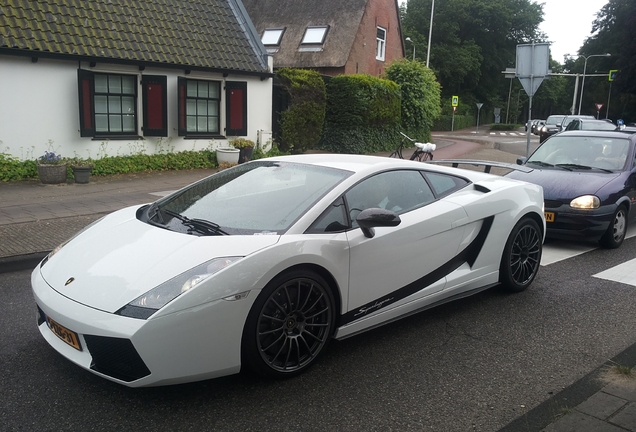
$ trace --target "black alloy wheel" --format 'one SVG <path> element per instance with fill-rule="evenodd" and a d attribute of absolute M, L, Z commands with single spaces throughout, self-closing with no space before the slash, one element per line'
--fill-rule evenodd
<path fill-rule="evenodd" d="M 245 326 L 243 341 L 243 362 L 253 371 L 261 375 L 277 377 L 287 377 L 297 375 L 311 366 L 330 340 L 335 326 L 335 312 L 333 296 L 326 282 L 317 274 L 307 271 L 293 271 L 275 278 L 263 291 L 253 306 Z"/>
<path fill-rule="evenodd" d="M 542 235 L 538 224 L 531 217 L 523 217 L 515 226 L 510 234 L 505 246 L 500 266 L 500 281 L 506 289 L 515 292 L 519 292 L 524 290 L 532 283 L 538 272 L 540 264 L 542 252 Z"/>

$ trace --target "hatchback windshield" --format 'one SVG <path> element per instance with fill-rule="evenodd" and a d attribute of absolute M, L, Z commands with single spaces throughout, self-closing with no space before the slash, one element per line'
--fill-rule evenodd
<path fill-rule="evenodd" d="M 348 171 L 295 163 L 255 161 L 222 171 L 158 202 L 149 208 L 148 213 L 149 219 L 154 223 L 163 225 L 172 230 L 204 235 L 281 233 L 286 230 L 319 199 L 335 186 L 352 173 Z"/>
<path fill-rule="evenodd" d="M 565 116 L 563 115 L 559 116 L 555 115 L 553 116 L 549 116 L 546 120 L 545 124 L 548 125 L 555 125 L 560 124 L 563 120 Z"/>
<path fill-rule="evenodd" d="M 622 170 L 626 164 L 629 147 L 628 139 L 615 138 L 568 136 L 555 135 L 548 140 L 535 151 L 527 161 L 527 163 L 545 167 L 553 166 L 563 169 L 581 169 Z"/>

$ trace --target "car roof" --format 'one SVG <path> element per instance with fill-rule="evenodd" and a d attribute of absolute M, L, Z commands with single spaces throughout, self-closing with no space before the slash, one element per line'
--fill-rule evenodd
<path fill-rule="evenodd" d="M 595 137 L 620 138 L 624 138 L 632 136 L 636 138 L 636 133 L 633 131 L 599 130 L 572 130 L 559 133 L 558 136 L 570 136 L 591 137 Z"/>

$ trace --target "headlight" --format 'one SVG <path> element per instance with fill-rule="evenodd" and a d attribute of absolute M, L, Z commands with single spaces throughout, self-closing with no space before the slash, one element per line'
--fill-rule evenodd
<path fill-rule="evenodd" d="M 224 257 L 211 260 L 187 271 L 169 280 L 147 292 L 119 310 L 116 313 L 120 315 L 135 318 L 146 319 L 174 299 L 183 293 L 195 287 L 219 271 L 242 258 L 243 257 Z"/>
<path fill-rule="evenodd" d="M 591 195 L 581 196 L 576 198 L 570 202 L 570 207 L 578 209 L 596 209 L 600 207 L 600 201 L 598 197 Z"/>
<path fill-rule="evenodd" d="M 545 126 L 541 128 L 541 132 L 547 132 L 547 126 L 546 128 Z"/>

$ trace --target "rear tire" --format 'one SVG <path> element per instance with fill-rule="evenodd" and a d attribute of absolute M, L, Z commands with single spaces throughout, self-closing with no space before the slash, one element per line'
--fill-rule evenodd
<path fill-rule="evenodd" d="M 300 269 L 284 273 L 276 277 L 264 288 L 252 307 L 244 328 L 242 343 L 242 364 L 259 375 L 280 378 L 295 376 L 303 372 L 312 365 L 327 345 L 335 328 L 336 311 L 332 293 L 326 281 L 315 272 Z"/>
<path fill-rule="evenodd" d="M 622 243 L 626 234 L 628 222 L 627 215 L 627 209 L 622 205 L 620 205 L 614 214 L 607 230 L 603 236 L 599 241 L 600 245 L 608 249 L 617 249 Z"/>
<path fill-rule="evenodd" d="M 542 252 L 542 235 L 538 224 L 531 217 L 523 217 L 515 226 L 509 236 L 505 246 L 500 265 L 500 272 L 499 280 L 503 287 L 508 290 L 514 292 L 520 292 L 526 289 L 532 282 L 538 273 Z"/>

